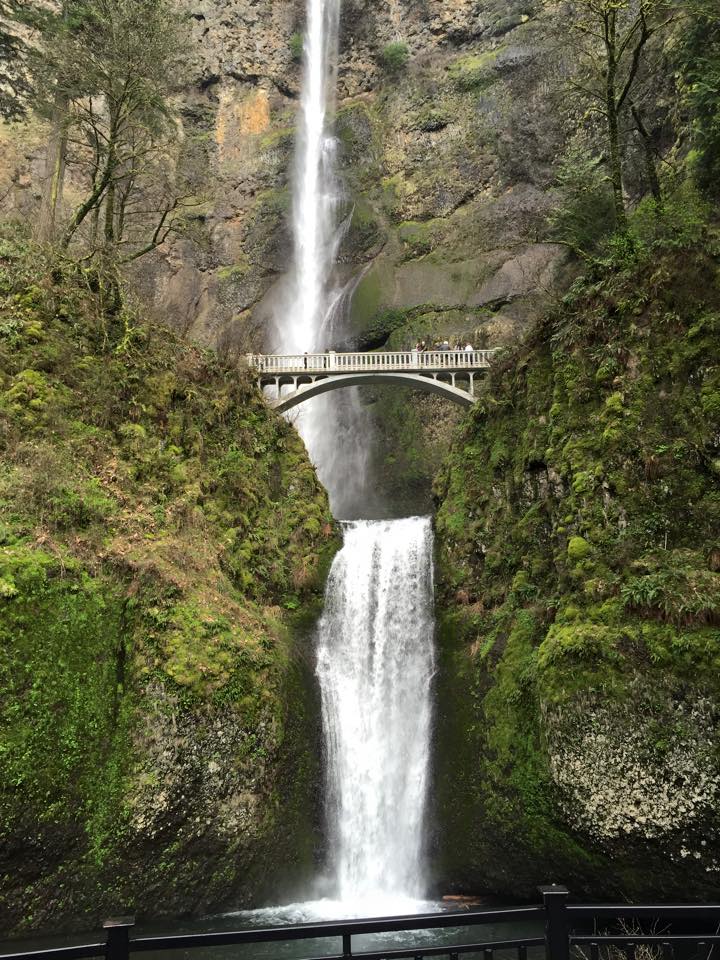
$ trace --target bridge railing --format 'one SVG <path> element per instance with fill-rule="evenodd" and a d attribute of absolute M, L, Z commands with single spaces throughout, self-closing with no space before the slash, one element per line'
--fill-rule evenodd
<path fill-rule="evenodd" d="M 464 370 L 470 371 L 488 368 L 498 350 L 470 350 L 418 351 L 409 351 L 344 353 L 336 352 L 279 355 L 248 354 L 246 358 L 249 366 L 260 373 L 271 374 L 300 374 L 376 372 Z"/>
<path fill-rule="evenodd" d="M 498 956 L 528 960 L 530 951 L 544 953 L 545 960 L 637 960 L 638 956 L 652 960 L 711 960 L 720 945 L 720 905 L 569 905 L 567 888 L 555 885 L 541 888 L 543 905 L 474 911 L 462 911 L 367 920 L 350 920 L 219 932 L 131 938 L 132 917 L 107 921 L 105 942 L 39 950 L 0 954 L 0 960 L 84 960 L 95 956 L 107 960 L 128 960 L 134 954 L 167 951 L 186 960 L 189 950 L 306 941 L 308 958 L 321 956 L 323 960 L 421 960 L 432 957 L 460 960 L 461 956 L 482 954 L 484 960 L 494 960 Z M 354 937 L 411 932 L 419 934 L 404 945 L 393 936 L 393 946 L 353 942 Z M 427 936 L 427 931 L 452 930 L 452 942 Z M 317 941 L 322 941 L 326 948 L 318 952 Z M 240 955 L 248 960 L 253 952 L 245 952 Z"/>

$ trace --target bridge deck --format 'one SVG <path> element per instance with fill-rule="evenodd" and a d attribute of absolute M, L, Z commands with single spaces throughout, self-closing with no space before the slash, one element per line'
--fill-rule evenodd
<path fill-rule="evenodd" d="M 345 353 L 334 352 L 280 355 L 247 355 L 248 365 L 259 373 L 269 377 L 288 375 L 296 376 L 309 375 L 399 372 L 426 373 L 453 373 L 478 371 L 488 369 L 497 350 L 484 350 L 414 351 L 386 352 Z"/>

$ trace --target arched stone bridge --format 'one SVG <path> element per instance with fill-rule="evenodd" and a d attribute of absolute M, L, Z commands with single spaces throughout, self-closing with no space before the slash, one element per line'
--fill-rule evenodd
<path fill-rule="evenodd" d="M 285 412 L 311 398 L 330 391 L 356 385 L 390 384 L 410 387 L 443 396 L 464 407 L 470 407 L 475 403 L 474 388 L 475 378 L 488 370 L 497 350 L 449 351 L 341 353 L 336 352 L 286 355 L 246 355 L 248 365 L 257 375 L 260 388 L 275 387 L 278 395 L 269 403 L 276 411 Z M 289 392 L 282 393 L 285 386 L 294 388 Z M 466 389 L 459 388 L 458 381 L 466 385 Z"/>

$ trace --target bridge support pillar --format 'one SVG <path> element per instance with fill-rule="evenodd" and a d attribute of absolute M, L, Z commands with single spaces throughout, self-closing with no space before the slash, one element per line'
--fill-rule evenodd
<path fill-rule="evenodd" d="M 474 373 L 470 372 L 469 375 L 469 389 L 470 395 L 474 397 Z"/>

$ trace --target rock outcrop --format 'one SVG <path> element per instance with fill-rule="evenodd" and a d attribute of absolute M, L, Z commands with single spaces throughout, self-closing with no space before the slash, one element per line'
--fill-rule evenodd
<path fill-rule="evenodd" d="M 564 124 L 555 118 L 547 88 L 549 23 L 527 3 L 433 1 L 420 5 L 401 0 L 385 4 L 346 0 L 343 10 L 338 96 L 338 132 L 351 226 L 342 256 L 350 275 L 371 264 L 358 290 L 352 321 L 358 334 L 384 310 L 462 309 L 472 316 L 464 326 L 481 327 L 491 311 L 534 296 L 538 283 L 546 284 L 562 251 L 533 251 L 526 245 L 541 234 L 552 167 L 563 142 Z M 201 0 L 188 6 L 192 24 L 191 85 L 182 104 L 182 151 L 197 150 L 198 193 L 207 200 L 192 213 L 192 237 L 169 242 L 139 268 L 137 281 L 161 318 L 209 346 L 240 349 L 269 340 L 264 300 L 287 267 L 289 250 L 288 217 L 296 111 L 302 70 L 297 41 L 303 28 L 304 4 L 298 0 Z M 4 210 L 28 216 L 39 202 L 43 172 L 41 124 L 31 128 L 5 127 L 0 141 L 6 158 Z M 384 50 L 393 43 L 406 46 L 408 60 L 399 70 L 384 61 Z M 543 270 L 528 270 L 528 258 L 544 260 Z"/>
<path fill-rule="evenodd" d="M 322 594 L 324 574 L 337 544 L 326 498 L 294 429 L 267 409 L 249 377 L 128 310 L 106 309 L 100 277 L 57 264 L 45 268 L 40 253 L 3 234 L 0 261 L 0 625 L 3 746 L 0 755 L 0 901 L 3 934 L 64 924 L 84 929 L 117 912 L 173 916 L 253 903 L 292 893 L 315 873 L 314 852 L 320 845 L 320 740 L 309 628 Z"/>
<path fill-rule="evenodd" d="M 720 579 L 718 485 L 720 438 L 718 261 L 712 235 L 698 243 L 693 229 L 663 243 L 640 241 L 635 256 L 595 266 L 524 346 L 508 353 L 459 439 L 439 483 L 438 542 L 441 607 L 438 743 L 437 868 L 443 889 L 532 896 L 537 883 L 566 882 L 576 895 L 668 900 L 685 896 L 715 900 L 720 892 L 720 686 Z"/>

